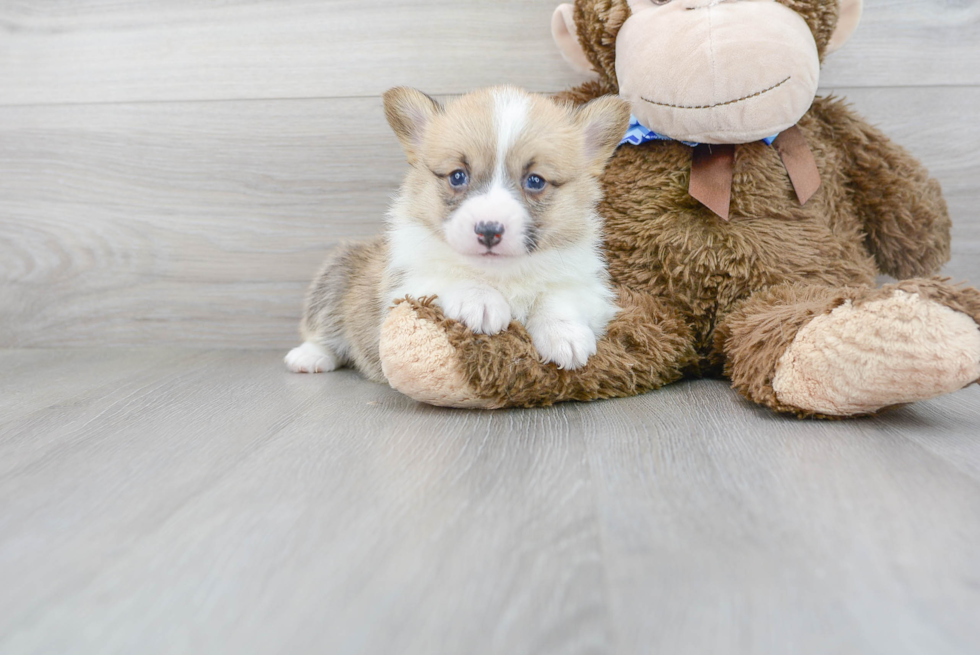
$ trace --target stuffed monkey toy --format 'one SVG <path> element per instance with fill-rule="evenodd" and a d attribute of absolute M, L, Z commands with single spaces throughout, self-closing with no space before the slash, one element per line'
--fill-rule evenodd
<path fill-rule="evenodd" d="M 862 13 L 858 0 L 579 0 L 556 9 L 551 30 L 566 60 L 598 77 L 559 96 L 578 105 L 605 94 L 618 94 L 632 104 L 632 125 L 602 177 L 605 250 L 620 309 L 586 367 L 568 371 L 541 362 L 524 328 L 516 322 L 497 336 L 477 335 L 446 317 L 427 299 L 407 299 L 393 307 L 381 330 L 381 360 L 389 384 L 415 399 L 435 405 L 488 408 L 537 406 L 640 394 L 685 377 L 725 376 L 747 400 L 803 417 L 853 417 L 955 391 L 980 379 L 980 291 L 932 277 L 948 259 L 950 222 L 941 189 L 919 162 L 837 99 L 816 97 L 821 60 L 848 40 Z M 883 273 L 902 281 L 878 287 L 875 279 Z"/>

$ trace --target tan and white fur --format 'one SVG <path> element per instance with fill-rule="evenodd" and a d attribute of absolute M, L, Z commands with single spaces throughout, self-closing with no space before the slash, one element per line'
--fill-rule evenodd
<path fill-rule="evenodd" d="M 601 196 L 598 178 L 629 124 L 629 105 L 615 97 L 603 97 L 577 109 L 504 85 L 467 94 L 443 106 L 415 89 L 395 88 L 384 94 L 386 115 L 412 166 L 388 215 L 386 235 L 369 242 L 342 246 L 312 284 L 301 329 L 305 342 L 285 356 L 288 368 L 296 372 L 320 372 L 351 364 L 373 380 L 384 381 L 378 353 L 379 330 L 387 310 L 399 298 L 433 296 L 447 317 L 460 321 L 476 333 L 493 334 L 506 330 L 513 319 L 524 324 L 542 358 L 562 368 L 584 367 L 617 309 L 601 252 L 601 222 L 594 208 Z"/>

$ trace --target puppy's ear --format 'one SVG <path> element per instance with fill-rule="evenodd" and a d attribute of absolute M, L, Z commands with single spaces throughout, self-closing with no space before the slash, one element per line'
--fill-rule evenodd
<path fill-rule="evenodd" d="M 426 130 L 435 115 L 441 111 L 441 107 L 434 99 L 415 89 L 406 87 L 397 87 L 389 90 L 383 96 L 386 118 L 401 143 L 409 162 L 414 165 Z"/>
<path fill-rule="evenodd" d="M 631 111 L 629 103 L 617 96 L 607 95 L 591 101 L 577 110 L 576 119 L 584 131 L 586 155 L 596 175 L 603 171 L 609 158 L 625 136 L 629 126 Z"/>

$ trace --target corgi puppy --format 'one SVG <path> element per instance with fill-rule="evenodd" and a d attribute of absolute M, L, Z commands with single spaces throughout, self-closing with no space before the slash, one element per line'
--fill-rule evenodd
<path fill-rule="evenodd" d="M 285 356 L 286 365 L 294 372 L 322 372 L 350 364 L 372 380 L 384 382 L 379 355 L 380 328 L 388 308 L 399 298 L 433 296 L 447 317 L 459 321 L 477 333 L 494 334 L 505 330 L 513 319 L 524 324 L 543 360 L 571 370 L 585 365 L 617 309 L 601 251 L 601 221 L 594 208 L 602 195 L 598 178 L 629 126 L 629 104 L 614 96 L 601 97 L 577 109 L 508 85 L 479 90 L 443 105 L 411 88 L 393 88 L 384 94 L 385 113 L 412 166 L 388 215 L 386 234 L 372 241 L 342 246 L 327 263 L 310 288 L 301 329 L 305 342 Z"/>

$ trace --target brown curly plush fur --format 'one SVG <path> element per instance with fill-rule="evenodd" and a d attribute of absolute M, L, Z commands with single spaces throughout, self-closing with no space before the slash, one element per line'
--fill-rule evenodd
<path fill-rule="evenodd" d="M 435 322 L 445 330 L 450 343 L 456 348 L 466 376 L 478 396 L 488 399 L 488 406 L 541 406 L 569 400 L 588 400 L 635 395 L 682 378 L 684 366 L 696 360 L 689 327 L 668 307 L 655 298 L 621 288 L 618 304 L 623 309 L 609 326 L 606 336 L 598 343 L 598 351 L 581 370 L 567 371 L 542 362 L 527 332 L 520 323 L 513 322 L 506 332 L 494 336 L 476 335 L 456 321 L 445 318 L 440 309 L 427 300 L 419 301 L 408 299 L 419 317 Z"/>
<path fill-rule="evenodd" d="M 862 303 L 899 290 L 912 291 L 980 321 L 980 292 L 935 279 L 918 279 L 875 290 L 875 277 L 883 272 L 900 278 L 931 276 L 948 260 L 950 220 L 939 185 L 915 159 L 835 98 L 817 98 L 798 126 L 810 144 L 823 184 L 806 205 L 801 207 L 776 150 L 760 142 L 738 146 L 734 169 L 730 223 L 723 221 L 689 195 L 691 149 L 677 142 L 657 141 L 617 149 L 602 179 L 605 198 L 598 209 L 605 220 L 606 251 L 612 280 L 618 285 L 623 312 L 612 322 L 595 355 L 583 370 L 563 371 L 540 362 L 525 330 L 515 323 L 503 335 L 479 336 L 444 318 L 435 306 L 416 304 L 419 316 L 441 323 L 458 354 L 460 368 L 475 394 L 488 400 L 487 406 L 537 406 L 565 400 L 585 400 L 632 395 L 652 390 L 686 375 L 726 375 L 744 396 L 771 409 L 806 416 L 816 413 L 780 403 L 771 383 L 780 357 L 804 324 L 849 300 Z M 600 78 L 559 95 L 576 105 L 616 90 L 614 39 L 629 11 L 625 0 L 578 0 L 574 15 L 585 52 L 600 74 Z M 780 0 L 803 15 L 814 34 L 822 54 L 837 22 L 837 3 L 824 0 Z"/>

